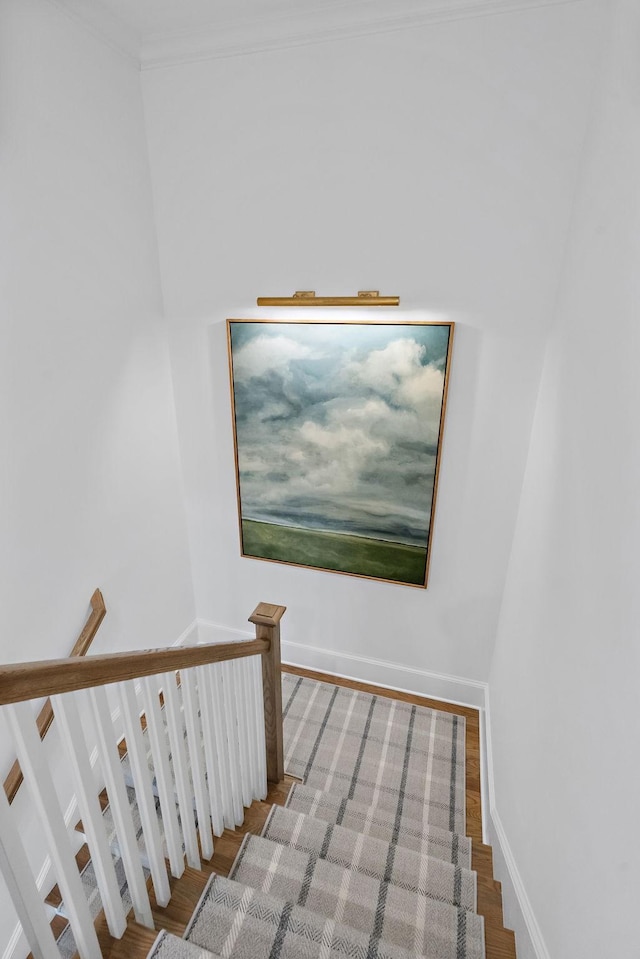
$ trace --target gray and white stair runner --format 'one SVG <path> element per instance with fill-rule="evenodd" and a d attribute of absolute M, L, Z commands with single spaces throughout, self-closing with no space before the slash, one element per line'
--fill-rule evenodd
<path fill-rule="evenodd" d="M 296 783 L 292 787 L 285 807 L 328 823 L 334 823 L 382 840 L 395 843 L 426 855 L 469 868 L 471 864 L 471 841 L 468 837 L 406 817 L 397 822 L 395 812 L 346 799 L 342 796 Z"/>
<path fill-rule="evenodd" d="M 247 834 L 228 878 L 211 876 L 182 940 L 163 932 L 149 954 L 149 959 L 205 959 L 210 956 L 241 959 L 485 959 L 484 919 L 475 912 L 477 898 L 476 875 L 471 870 L 471 842 L 465 835 L 465 718 L 285 674 L 283 680 L 285 770 L 304 781 L 291 789 L 286 807 L 273 806 L 260 837 Z"/>
<path fill-rule="evenodd" d="M 344 868 L 317 856 L 255 836 L 246 836 L 229 878 L 283 900 L 292 902 L 419 955 L 435 959 L 480 959 L 483 955 L 483 921 L 475 913 L 403 888 L 385 878 L 377 879 L 358 871 Z M 394 846 L 389 846 L 389 860 L 393 860 Z"/>
<path fill-rule="evenodd" d="M 413 954 L 397 946 L 306 908 L 219 876 L 212 876 L 195 911 L 185 938 L 217 955 L 239 959 L 345 959 L 408 959 Z M 165 959 L 174 959 L 173 955 L 167 954 Z"/>
<path fill-rule="evenodd" d="M 332 825 L 293 810 L 273 805 L 261 835 L 272 842 L 293 847 L 344 868 L 353 870 L 382 881 L 390 882 L 403 889 L 473 911 L 477 904 L 475 872 L 438 859 L 339 825 Z"/>

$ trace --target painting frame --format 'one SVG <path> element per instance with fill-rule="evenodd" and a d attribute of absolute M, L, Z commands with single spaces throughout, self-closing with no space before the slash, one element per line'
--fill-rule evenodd
<path fill-rule="evenodd" d="M 428 585 L 455 325 L 446 320 L 352 319 L 341 314 L 340 318 L 227 319 L 227 344 L 240 552 L 246 558 L 423 589 Z"/>

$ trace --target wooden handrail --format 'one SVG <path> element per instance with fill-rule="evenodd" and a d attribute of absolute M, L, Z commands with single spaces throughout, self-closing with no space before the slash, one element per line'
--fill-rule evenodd
<path fill-rule="evenodd" d="M 144 676 L 266 653 L 270 648 L 267 640 L 249 640 L 251 641 L 132 651 L 81 658 L 74 658 L 12 664 L 0 667 L 0 705 L 11 703 L 139 678 Z"/>
<path fill-rule="evenodd" d="M 107 612 L 103 597 L 100 589 L 96 589 L 91 598 L 90 603 L 92 611 L 75 644 L 69 656 L 81 656 L 85 655 L 95 636 Z"/>
<path fill-rule="evenodd" d="M 262 669 L 267 770 L 267 777 L 270 782 L 278 782 L 284 779 L 280 644 L 280 621 L 287 607 L 261 603 L 249 619 L 256 626 L 256 639 L 237 642 L 123 652 L 83 658 L 79 655 L 64 659 L 11 664 L 0 667 L 0 705 L 14 703 L 138 678 L 257 655 L 262 655 Z"/>
<path fill-rule="evenodd" d="M 81 657 L 85 655 L 93 640 L 106 613 L 106 607 L 100 589 L 95 589 L 90 601 L 91 612 L 71 652 L 70 657 Z M 23 775 L 18 761 L 16 759 L 4 783 L 4 787 L 9 803 L 12 803 L 23 781 Z M 53 720 L 53 711 L 50 699 L 46 699 L 37 719 L 37 725 L 41 740 L 45 737 Z"/>

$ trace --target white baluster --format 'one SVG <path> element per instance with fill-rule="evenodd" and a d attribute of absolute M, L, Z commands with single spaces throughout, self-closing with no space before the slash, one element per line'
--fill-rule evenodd
<path fill-rule="evenodd" d="M 136 834 L 130 808 L 128 795 L 124 780 L 109 707 L 104 687 L 93 687 L 89 692 L 96 728 L 98 753 L 118 839 L 118 843 L 136 920 L 140 924 L 152 929 L 154 925 L 144 873 L 139 857 Z"/>
<path fill-rule="evenodd" d="M 239 741 L 239 734 L 236 711 L 236 692 L 231 661 L 219 663 L 222 682 L 223 701 L 222 699 L 226 730 L 235 823 L 237 825 L 241 825 L 244 819 L 244 809 L 241 776 L 241 767 Z"/>
<path fill-rule="evenodd" d="M 153 793 L 151 772 L 148 766 L 146 753 L 140 721 L 139 709 L 134 687 L 132 682 L 123 682 L 118 684 L 128 756 L 131 766 L 147 855 L 154 887 L 156 902 L 162 907 L 167 905 L 171 896 L 158 821 L 155 800 Z"/>
<path fill-rule="evenodd" d="M 51 929 L 41 894 L 37 889 L 4 788 L 0 785 L 0 870 L 14 905 L 25 936 L 35 959 L 60 959 L 60 954 Z"/>
<path fill-rule="evenodd" d="M 199 670 L 187 670 L 185 674 L 185 710 L 188 714 L 194 727 L 194 738 L 197 734 L 197 743 L 196 750 L 199 763 L 202 763 L 203 751 L 206 770 L 206 782 L 202 771 L 202 782 L 203 796 L 208 795 L 207 807 L 209 811 L 208 821 L 216 836 L 222 835 L 224 827 L 219 774 L 209 698 Z M 195 741 L 189 732 L 190 749 Z"/>
<path fill-rule="evenodd" d="M 255 733 L 258 758 L 258 798 L 262 799 L 266 798 L 268 789 L 267 780 L 266 744 L 264 718 L 264 702 L 262 672 L 262 657 L 252 657 L 253 672 L 254 697 L 256 712 L 256 720 Z"/>
<path fill-rule="evenodd" d="M 198 832 L 200 836 L 200 849 L 205 860 L 213 857 L 213 837 L 211 833 L 211 820 L 212 812 L 209 807 L 204 768 L 202 734 L 202 727 L 198 713 L 198 694 L 196 690 L 195 676 L 192 669 L 183 669 L 180 674 L 182 681 L 182 700 L 184 707 L 184 718 L 191 761 L 191 776 L 196 804 L 196 812 L 198 816 Z"/>
<path fill-rule="evenodd" d="M 189 767 L 185 745 L 184 731 L 175 673 L 167 673 L 162 676 L 165 708 L 179 808 L 181 825 L 188 865 L 199 870 L 201 864 L 196 833 L 193 809 L 193 799 L 190 783 Z M 209 855 L 204 858 L 210 858 L 213 853 L 213 846 L 209 837 Z M 205 854 L 206 838 L 204 843 L 200 832 L 203 845 L 203 855 Z"/>
<path fill-rule="evenodd" d="M 253 797 L 253 790 L 249 736 L 249 714 L 250 706 L 247 695 L 248 691 L 246 679 L 246 662 L 243 658 L 230 663 L 233 668 L 235 687 L 235 696 L 233 700 L 235 707 L 239 739 L 240 761 L 240 768 L 242 787 L 243 804 L 247 807 L 251 805 Z"/>
<path fill-rule="evenodd" d="M 119 885 L 107 839 L 102 812 L 98 796 L 88 751 L 76 702 L 76 694 L 71 693 L 63 696 L 53 696 L 52 701 L 55 717 L 62 733 L 61 738 L 65 745 L 73 774 L 77 800 L 96 878 L 109 930 L 114 938 L 121 938 L 126 928 L 126 918 L 122 903 Z"/>
<path fill-rule="evenodd" d="M 179 828 L 169 753 L 162 712 L 160 708 L 158 684 L 156 677 L 145 677 L 142 682 L 142 698 L 146 719 L 161 810 L 171 870 L 174 877 L 179 878 L 184 872 L 184 855 L 179 834 Z"/>
<path fill-rule="evenodd" d="M 6 706 L 6 713 L 14 738 L 17 754 L 32 800 L 48 841 L 49 852 L 79 953 L 80 959 L 100 959 L 101 953 L 97 937 L 75 858 L 71 846 L 40 736 L 28 701 Z"/>
<path fill-rule="evenodd" d="M 233 807 L 233 792 L 231 788 L 231 771 L 229 765 L 229 748 L 227 744 L 227 735 L 225 726 L 222 687 L 222 678 L 216 664 L 204 667 L 211 691 L 211 707 L 213 715 L 213 730 L 216 740 L 216 747 L 218 754 L 218 765 L 220 772 L 220 789 L 222 793 L 222 807 L 224 814 L 224 823 L 227 829 L 235 829 L 235 815 Z"/>

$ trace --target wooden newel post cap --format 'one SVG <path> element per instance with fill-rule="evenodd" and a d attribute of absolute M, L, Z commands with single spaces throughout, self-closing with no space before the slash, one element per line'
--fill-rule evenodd
<path fill-rule="evenodd" d="M 249 618 L 249 622 L 259 625 L 274 627 L 278 625 L 286 610 L 285 606 L 263 603 L 259 603 L 254 611 Z"/>

